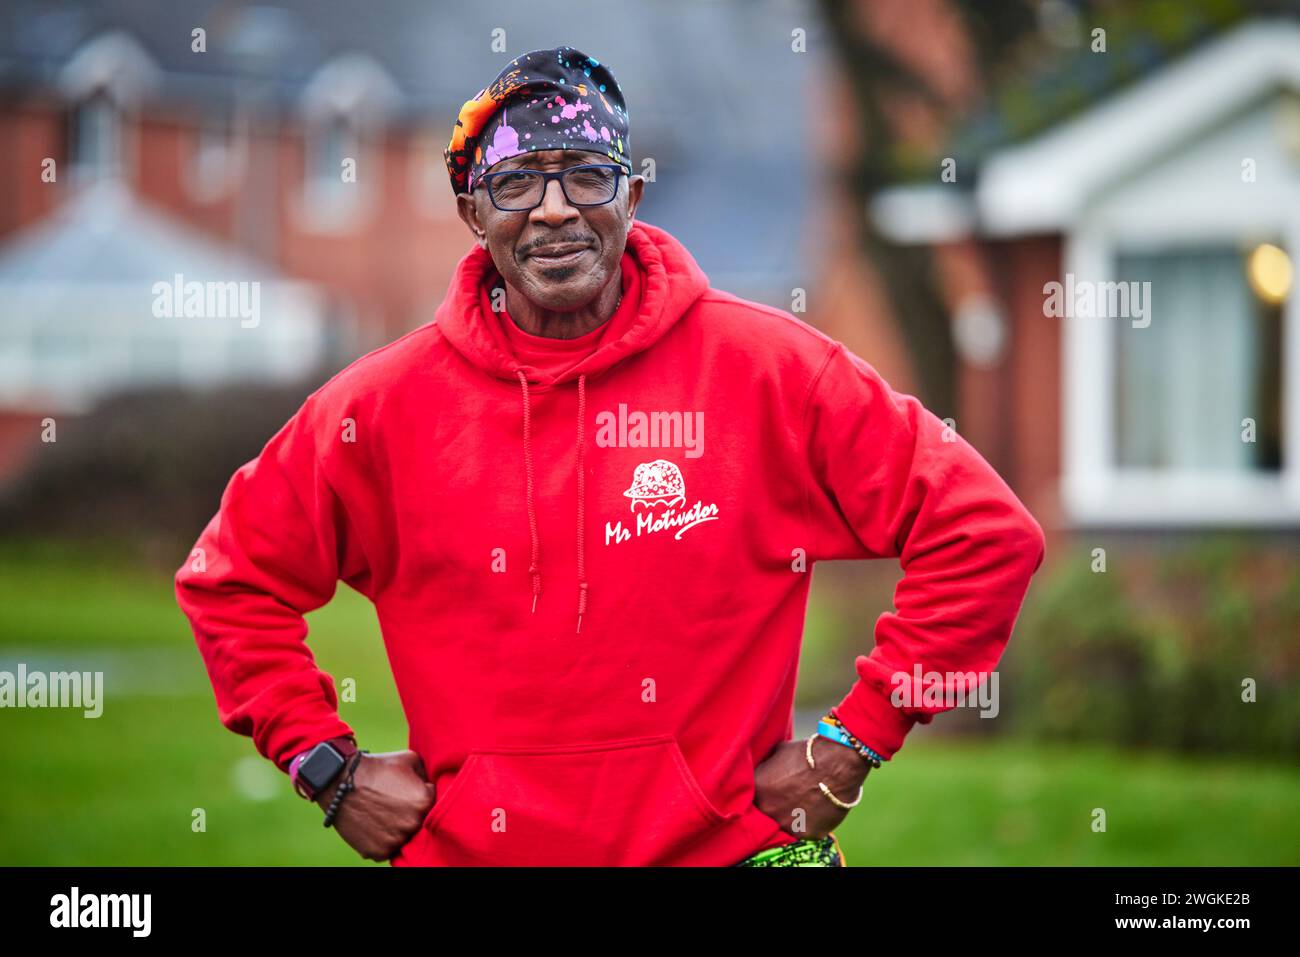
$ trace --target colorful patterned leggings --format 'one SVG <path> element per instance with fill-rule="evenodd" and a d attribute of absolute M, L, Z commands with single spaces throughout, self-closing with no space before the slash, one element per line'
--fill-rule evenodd
<path fill-rule="evenodd" d="M 765 849 L 733 866 L 772 867 L 842 867 L 847 866 L 842 850 L 833 833 L 819 839 L 802 839 L 786 845 Z"/>

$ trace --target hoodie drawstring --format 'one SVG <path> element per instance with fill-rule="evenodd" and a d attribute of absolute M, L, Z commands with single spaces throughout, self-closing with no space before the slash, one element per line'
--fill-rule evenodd
<path fill-rule="evenodd" d="M 578 443 L 577 458 L 578 480 L 577 525 L 577 566 L 579 585 L 577 623 L 576 633 L 580 633 L 582 618 L 586 611 L 589 586 L 586 578 L 585 559 L 585 374 L 578 377 Z M 534 499 L 534 471 L 531 448 L 531 417 L 527 378 L 521 370 L 515 370 L 522 389 L 523 415 L 523 435 L 527 499 L 526 503 L 530 533 L 531 555 L 529 573 L 532 579 L 533 602 L 532 609 L 534 613 L 541 588 L 539 553 L 540 548 Z"/>
<path fill-rule="evenodd" d="M 532 578 L 533 596 L 532 610 L 535 614 L 537 599 L 541 590 L 539 563 L 539 542 L 533 492 L 534 476 L 530 439 L 530 406 L 526 376 L 522 371 L 517 371 L 523 394 L 523 436 L 527 493 L 526 503 L 531 539 L 531 563 L 528 571 Z"/>
<path fill-rule="evenodd" d="M 585 383 L 586 374 L 581 374 L 578 379 L 578 443 L 577 466 L 578 470 L 577 535 L 577 569 L 579 585 L 577 626 L 576 633 L 580 633 L 582 617 L 586 610 L 588 594 L 588 583 L 586 579 L 584 533 L 585 509 Z"/>

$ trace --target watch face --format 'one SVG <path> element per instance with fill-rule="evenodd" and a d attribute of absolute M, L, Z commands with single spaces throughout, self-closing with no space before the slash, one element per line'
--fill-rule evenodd
<path fill-rule="evenodd" d="M 345 763 L 343 756 L 328 743 L 321 743 L 314 748 L 303 761 L 299 769 L 299 775 L 314 792 L 318 792 L 335 778 Z"/>

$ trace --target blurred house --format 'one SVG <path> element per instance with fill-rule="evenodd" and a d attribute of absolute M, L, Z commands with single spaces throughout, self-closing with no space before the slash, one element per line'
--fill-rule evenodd
<path fill-rule="evenodd" d="M 950 145 L 960 172 L 952 182 L 909 183 L 880 193 L 871 210 L 881 229 L 898 242 L 931 244 L 943 269 L 961 367 L 961 432 L 989 456 L 1045 522 L 1065 528 L 1274 527 L 1300 524 L 1300 302 L 1292 280 L 1300 236 L 1300 22 L 1250 19 L 1163 62 L 1156 48 L 1136 49 L 1146 62 L 1080 108 L 1044 122 L 1028 137 L 1011 136 L 994 112 L 966 125 Z M 1077 91 L 1127 59 L 1090 50 L 1087 37 L 1062 71 Z"/>
<path fill-rule="evenodd" d="M 82 411 L 115 390 L 170 381 L 198 389 L 225 382 L 290 380 L 311 367 L 336 366 L 429 320 L 468 244 L 441 160 L 457 108 L 519 52 L 568 42 L 612 64 L 630 104 L 634 161 L 652 179 L 638 215 L 681 237 L 717 287 L 797 312 L 868 359 L 900 390 L 915 391 L 914 366 L 876 269 L 857 242 L 862 210 L 844 197 L 843 176 L 861 143 L 854 106 L 818 10 L 805 0 L 630 3 L 443 4 L 390 0 L 361 9 L 342 0 L 285 0 L 270 6 L 200 0 L 146 6 L 124 0 L 12 0 L 0 7 L 0 474 L 16 469 L 44 416 Z M 955 181 L 904 185 L 878 195 L 870 213 L 890 238 L 933 247 L 960 364 L 955 415 L 958 427 L 1051 527 L 1295 524 L 1300 509 L 1300 335 L 1289 277 L 1300 238 L 1297 22 L 1246 18 L 1241 25 L 1172 52 L 1142 37 L 1100 54 L 1082 44 L 1052 50 L 1056 86 L 1006 91 L 954 130 Z M 956 116 L 965 117 L 980 92 L 956 0 L 854 3 L 876 41 L 923 74 Z M 261 318 L 157 316 L 159 286 L 194 283 L 259 290 Z M 932 132 L 937 122 L 912 103 L 893 110 L 902 126 Z M 1024 107 L 1042 112 L 1027 135 L 1005 113 Z M 1085 294 L 1101 312 L 1117 306 L 1126 316 L 1086 316 Z"/>
<path fill-rule="evenodd" d="M 287 0 L 266 6 L 205 0 L 147 5 L 122 0 L 13 0 L 0 7 L 0 366 L 0 473 L 17 468 L 19 446 L 34 439 L 41 416 L 79 411 L 116 389 L 169 381 L 199 388 L 219 382 L 287 378 L 315 363 L 337 366 L 430 320 L 458 260 L 472 247 L 458 216 L 442 157 L 458 109 L 520 52 L 568 43 L 611 64 L 630 106 L 633 160 L 651 178 L 639 216 L 673 231 L 719 287 L 786 307 L 818 255 L 816 237 L 807 235 L 810 157 L 791 145 L 806 141 L 814 58 L 791 55 L 791 25 L 810 26 L 806 3 L 629 4 L 615 11 L 597 2 L 448 4 L 394 0 L 362 6 L 340 0 Z M 255 325 L 228 317 L 158 317 L 154 286 L 174 282 L 260 289 L 262 319 Z"/>
<path fill-rule="evenodd" d="M 161 385 L 213 386 L 246 379 L 294 382 L 315 371 L 328 346 L 319 291 L 311 284 L 287 279 L 265 264 L 139 202 L 119 181 L 107 180 L 93 185 L 18 235 L 0 251 L 0 324 L 5 332 L 0 357 L 0 405 L 12 408 L 39 408 L 48 413 L 85 413 L 114 392 Z M 198 277 L 236 277 L 250 289 L 217 289 L 222 300 L 209 316 L 207 291 L 186 316 L 187 287 Z"/>

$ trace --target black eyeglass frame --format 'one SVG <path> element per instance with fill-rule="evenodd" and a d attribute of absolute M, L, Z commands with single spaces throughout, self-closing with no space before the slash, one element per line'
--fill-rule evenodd
<path fill-rule="evenodd" d="M 551 179 L 558 179 L 566 201 L 571 205 L 581 208 L 592 208 L 607 204 L 617 197 L 619 190 L 619 175 L 626 176 L 630 175 L 625 167 L 620 164 L 583 164 L 552 171 L 546 171 L 527 168 L 513 168 L 484 174 L 475 184 L 473 188 L 477 189 L 480 185 L 486 185 L 486 192 L 495 208 L 503 212 L 530 212 L 545 201 L 547 187 Z M 496 178 L 520 173 L 530 174 L 542 177 L 543 187 L 538 201 L 529 207 L 517 209 L 505 208 L 498 204 L 489 183 Z M 609 198 L 598 203 L 576 203 L 568 195 L 563 177 L 570 172 L 589 169 L 610 169 L 616 171 L 614 187 Z"/>

